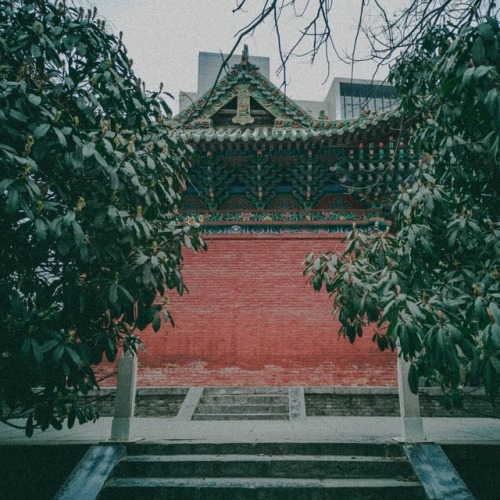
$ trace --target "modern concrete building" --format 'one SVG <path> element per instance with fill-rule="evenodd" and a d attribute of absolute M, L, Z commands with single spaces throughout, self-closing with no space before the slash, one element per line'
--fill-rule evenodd
<path fill-rule="evenodd" d="M 216 85 L 218 79 L 222 78 L 229 71 L 231 67 L 240 62 L 241 54 L 234 54 L 230 57 L 226 66 L 223 70 L 220 77 L 217 78 L 223 62 L 227 58 L 228 54 L 205 52 L 199 52 L 198 59 L 198 86 L 196 92 L 181 91 L 179 97 L 179 111 L 183 111 L 206 92 Z M 250 61 L 257 66 L 262 74 L 268 79 L 270 78 L 270 57 L 252 56 Z"/>
<path fill-rule="evenodd" d="M 328 104 L 328 112 L 331 119 L 339 120 L 355 118 L 359 116 L 363 111 L 368 110 L 379 113 L 385 111 L 387 111 L 395 106 L 397 99 L 397 93 L 395 88 L 379 80 L 367 80 L 339 78 L 335 78 L 333 81 L 325 100 Z"/>

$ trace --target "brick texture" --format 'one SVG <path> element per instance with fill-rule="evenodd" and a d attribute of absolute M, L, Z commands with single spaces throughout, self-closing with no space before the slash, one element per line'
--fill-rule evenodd
<path fill-rule="evenodd" d="M 345 339 L 338 339 L 339 323 L 331 315 L 331 301 L 326 292 L 315 293 L 305 280 L 302 263 L 308 253 L 342 248 L 341 236 L 305 233 L 276 235 L 219 235 L 206 238 L 209 248 L 208 252 L 185 252 L 185 280 L 191 293 L 179 297 L 171 293 L 170 310 L 176 322 L 176 328 L 164 324 L 158 333 L 146 330 L 141 336 L 148 352 L 139 354 L 139 386 L 260 386 L 299 385 L 396 386 L 396 356 L 392 353 L 381 353 L 371 340 L 372 332 L 368 331 L 352 345 Z M 102 385 L 114 385 L 114 379 L 110 378 Z"/>

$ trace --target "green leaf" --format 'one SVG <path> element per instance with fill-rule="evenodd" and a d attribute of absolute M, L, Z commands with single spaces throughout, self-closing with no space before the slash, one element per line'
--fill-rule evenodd
<path fill-rule="evenodd" d="M 500 359 L 499 359 L 493 355 L 492 357 L 488 358 L 497 374 L 500 375 Z"/>
<path fill-rule="evenodd" d="M 402 352 L 406 355 L 409 354 L 410 350 L 410 340 L 407 326 L 403 324 L 398 324 L 399 328 L 398 329 Z"/>
<path fill-rule="evenodd" d="M 136 110 L 140 112 L 141 111 L 144 109 L 144 106 L 140 103 L 138 99 L 134 98 L 132 98 L 132 100 L 135 106 Z"/>
<path fill-rule="evenodd" d="M 477 81 L 478 80 L 482 78 L 488 74 L 490 72 L 491 68 L 488 66 L 481 65 L 474 70 L 474 77 Z"/>
<path fill-rule="evenodd" d="M 100 165 L 104 167 L 108 167 L 108 164 L 102 155 L 96 150 L 94 150 L 93 153 L 93 155 L 96 160 Z M 85 152 L 84 155 L 85 157 Z"/>
<path fill-rule="evenodd" d="M 490 340 L 492 345 L 495 350 L 500 351 L 500 325 L 496 324 L 491 325 L 490 332 L 489 340 Z"/>
<path fill-rule="evenodd" d="M 80 366 L 82 361 L 80 357 L 76 351 L 75 351 L 71 345 L 66 345 L 65 350 L 66 352 L 69 356 L 74 364 L 78 367 Z"/>
<path fill-rule="evenodd" d="M 67 144 L 66 138 L 65 137 L 63 133 L 59 129 L 54 127 L 54 131 L 58 139 L 58 140 L 62 147 L 66 148 Z"/>
<path fill-rule="evenodd" d="M 419 307 L 413 302 L 409 300 L 406 302 L 406 306 L 412 315 L 413 316 L 417 319 L 423 319 L 426 317 L 422 313 Z"/>
<path fill-rule="evenodd" d="M 389 343 L 387 337 L 384 335 L 377 335 L 376 338 L 376 340 L 379 350 L 383 352 L 384 351 L 389 347 Z"/>
<path fill-rule="evenodd" d="M 11 179 L 7 178 L 0 181 L 0 193 L 4 192 L 11 184 L 15 182 L 15 179 Z"/>
<path fill-rule="evenodd" d="M 28 98 L 29 102 L 35 106 L 39 106 L 41 102 L 41 97 L 37 95 L 31 94 L 29 94 Z"/>
<path fill-rule="evenodd" d="M 22 113 L 14 109 L 11 109 L 9 113 L 10 117 L 11 117 L 18 121 L 23 123 L 27 122 L 27 116 Z"/>
<path fill-rule="evenodd" d="M 474 62 L 476 67 L 481 65 L 485 63 L 486 59 L 485 54 L 485 49 L 483 41 L 481 38 L 477 38 L 474 43 L 471 51 Z"/>
<path fill-rule="evenodd" d="M 76 415 L 78 419 L 79 424 L 81 425 L 87 421 L 87 419 L 81 410 L 77 405 L 75 408 Z"/>
<path fill-rule="evenodd" d="M 64 346 L 65 345 L 59 344 L 54 351 L 52 355 L 52 359 L 54 363 L 59 364 L 65 351 Z"/>
<path fill-rule="evenodd" d="M 79 247 L 84 242 L 85 236 L 80 224 L 75 220 L 71 222 L 76 243 Z"/>
<path fill-rule="evenodd" d="M 129 293 L 127 289 L 122 286 L 119 285 L 118 288 L 120 292 L 124 294 L 127 299 L 130 303 L 134 303 L 135 302 L 133 296 Z"/>
<path fill-rule="evenodd" d="M 32 43 L 30 51 L 32 56 L 36 59 L 41 57 L 42 56 L 42 52 L 41 48 L 37 45 Z"/>
<path fill-rule="evenodd" d="M 54 429 L 59 430 L 63 429 L 62 428 L 62 424 L 58 419 L 51 415 L 50 418 L 50 423 Z"/>
<path fill-rule="evenodd" d="M 189 249 L 193 249 L 193 246 L 191 240 L 187 234 L 184 234 L 184 242 L 185 246 Z"/>
<path fill-rule="evenodd" d="M 59 345 L 60 342 L 58 340 L 54 339 L 50 340 L 49 340 L 43 343 L 41 347 L 42 352 L 45 353 L 49 351 L 54 347 L 58 345 Z"/>
<path fill-rule="evenodd" d="M 488 23 L 483 23 L 478 26 L 478 30 L 479 34 L 484 41 L 490 43 L 495 41 L 496 35 L 495 37 L 495 32 L 492 26 Z"/>
<path fill-rule="evenodd" d="M 483 300 L 481 296 L 478 296 L 475 301 L 474 304 L 475 312 L 478 317 L 480 317 L 483 315 L 484 311 L 484 305 Z"/>
<path fill-rule="evenodd" d="M 76 418 L 76 412 L 73 406 L 72 405 L 69 411 L 67 424 L 68 428 L 68 429 L 72 429 L 74 425 Z"/>
<path fill-rule="evenodd" d="M 158 311 L 157 310 L 153 316 L 152 323 L 153 330 L 156 332 L 158 332 L 161 327 L 161 322 L 160 315 Z"/>
<path fill-rule="evenodd" d="M 496 323 L 500 325 L 500 309 L 496 303 L 494 302 L 490 302 L 488 309 L 491 313 Z"/>
<path fill-rule="evenodd" d="M 436 333 L 436 342 L 437 354 L 440 358 L 441 362 L 445 359 L 446 359 L 446 335 L 443 329 L 439 328 Z"/>
<path fill-rule="evenodd" d="M 77 46 L 77 53 L 81 56 L 85 56 L 87 52 L 87 48 L 86 45 L 80 42 Z"/>
<path fill-rule="evenodd" d="M 112 283 L 110 287 L 109 292 L 108 298 L 111 304 L 116 304 L 118 301 L 118 287 L 117 283 Z"/>
<path fill-rule="evenodd" d="M 118 176 L 114 170 L 110 170 L 109 172 L 110 184 L 110 188 L 114 191 L 118 190 L 120 186 L 120 181 Z"/>
<path fill-rule="evenodd" d="M 83 156 L 86 158 L 92 156 L 95 150 L 95 145 L 93 142 L 89 142 L 85 144 L 84 145 L 82 149 Z"/>
<path fill-rule="evenodd" d="M 319 292 L 321 290 L 323 281 L 322 276 L 320 273 L 318 273 L 314 275 L 312 281 L 313 289 L 317 292 Z"/>
<path fill-rule="evenodd" d="M 26 424 L 25 433 L 27 437 L 31 438 L 33 434 L 34 429 L 33 418 L 33 414 L 30 414 L 30 415 L 27 420 Z"/>
<path fill-rule="evenodd" d="M 493 29 L 498 32 L 499 28 L 500 30 L 500 25 L 498 21 L 498 20 L 493 17 L 490 16 L 486 16 L 485 18 L 490 26 L 492 26 Z"/>
<path fill-rule="evenodd" d="M 89 245 L 83 244 L 82 244 L 80 248 L 80 256 L 83 262 L 88 263 L 90 258 Z"/>
<path fill-rule="evenodd" d="M 419 383 L 419 379 L 418 370 L 415 364 L 412 363 L 410 366 L 408 376 L 408 381 L 410 389 L 413 394 L 418 395 Z"/>
<path fill-rule="evenodd" d="M 34 139 L 39 139 L 45 136 L 49 130 L 51 126 L 51 125 L 47 123 L 43 123 L 38 126 L 37 126 L 33 132 L 33 135 Z"/>
<path fill-rule="evenodd" d="M 31 346 L 34 357 L 36 361 L 39 365 L 41 365 L 43 361 L 43 352 L 39 344 L 36 339 L 33 338 L 31 342 Z"/>
<path fill-rule="evenodd" d="M 472 78 L 474 74 L 474 68 L 468 68 L 464 73 L 462 79 L 462 85 L 464 86 L 468 86 L 472 80 Z"/>
<path fill-rule="evenodd" d="M 17 212 L 18 211 L 20 206 L 19 193 L 17 187 L 13 186 L 9 191 L 8 193 L 7 204 L 6 206 L 7 212 L 12 214 Z"/>
<path fill-rule="evenodd" d="M 491 334 L 491 324 L 490 324 L 486 326 L 482 332 L 481 337 L 483 343 L 486 347 L 489 343 L 489 342 Z"/>
<path fill-rule="evenodd" d="M 136 265 L 139 266 L 143 265 L 145 263 L 149 260 L 149 257 L 142 253 L 140 253 L 136 258 Z"/>

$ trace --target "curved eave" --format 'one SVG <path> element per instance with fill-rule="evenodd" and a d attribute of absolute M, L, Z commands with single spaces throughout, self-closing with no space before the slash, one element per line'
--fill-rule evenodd
<path fill-rule="evenodd" d="M 381 115 L 372 115 L 368 117 L 363 117 L 355 121 L 330 121 L 326 126 L 322 123 L 317 127 L 306 128 L 302 127 L 293 128 L 289 127 L 254 127 L 242 128 L 232 127 L 188 129 L 177 129 L 172 132 L 173 137 L 177 137 L 188 143 L 204 143 L 277 141 L 306 141 L 311 139 L 336 137 L 363 132 L 367 133 L 388 122 L 393 121 L 401 117 L 401 113 L 397 110 Z"/>

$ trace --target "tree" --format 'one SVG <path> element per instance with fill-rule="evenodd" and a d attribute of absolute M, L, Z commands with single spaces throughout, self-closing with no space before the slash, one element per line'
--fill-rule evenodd
<path fill-rule="evenodd" d="M 498 20 L 490 16 L 478 21 L 474 11 L 463 23 L 455 24 L 449 21 L 420 33 L 416 46 L 402 54 L 392 69 L 390 79 L 398 88 L 401 98 L 401 109 L 412 122 L 410 142 L 420 157 L 418 169 L 401 185 L 392 209 L 391 229 L 367 234 L 354 229 L 348 236 L 346 250 L 340 255 L 329 253 L 316 257 L 308 255 L 306 271 L 315 290 L 325 287 L 333 297 L 334 308 L 342 325 L 340 334 L 354 342 L 368 323 L 377 324 L 378 331 L 373 338 L 382 350 L 399 345 L 403 357 L 412 362 L 409 379 L 413 392 L 418 390 L 419 376 L 441 384 L 449 393 L 448 402 L 458 402 L 457 391 L 461 384 L 482 385 L 492 398 L 498 396 L 500 380 L 500 186 L 499 179 L 500 113 L 500 30 Z"/>
<path fill-rule="evenodd" d="M 258 2 L 246 0 L 237 0 L 232 12 L 236 15 L 247 11 L 250 15 L 250 20 L 235 33 L 235 42 L 229 54 L 224 58 L 217 80 L 224 70 L 231 56 L 246 38 L 251 36 L 263 26 L 269 23 L 274 31 L 281 64 L 277 72 L 282 74 L 282 86 L 286 89 L 287 83 L 286 68 L 289 61 L 296 57 L 307 57 L 312 64 L 321 58 L 326 64 L 327 72 L 325 80 L 329 78 L 332 55 L 345 63 L 352 64 L 352 77 L 355 63 L 369 60 L 377 63 L 375 74 L 385 65 L 392 65 L 397 54 L 410 55 L 420 46 L 428 26 L 447 24 L 456 32 L 479 17 L 492 14 L 497 8 L 494 0 L 412 0 L 401 5 L 397 0 L 359 0 L 349 4 L 350 12 L 358 21 L 352 48 L 346 48 L 341 45 L 342 40 L 336 37 L 337 27 L 335 20 L 338 3 L 334 0 L 311 0 L 303 2 L 299 0 L 262 0 Z M 289 33 L 294 26 L 296 36 L 282 37 L 283 33 Z"/>
<path fill-rule="evenodd" d="M 457 388 L 463 383 L 482 384 L 492 399 L 498 395 L 500 380 L 500 260 L 499 181 L 500 109 L 499 76 L 500 66 L 498 8 L 493 0 L 413 0 L 398 11 L 390 0 L 361 0 L 352 6 L 357 9 L 358 25 L 351 54 L 341 55 L 334 38 L 335 28 L 331 23 L 336 5 L 333 0 L 320 0 L 302 3 L 295 0 L 264 0 L 255 7 L 257 14 L 237 33 L 234 48 L 269 19 L 274 26 L 283 69 L 291 56 L 307 55 L 313 63 L 322 52 L 329 66 L 331 50 L 339 57 L 352 63 L 369 58 L 381 65 L 391 64 L 390 80 L 399 91 L 411 147 L 420 157 L 419 166 L 395 192 L 391 229 L 365 234 L 353 228 L 345 252 L 306 257 L 305 270 L 314 289 L 318 291 L 324 286 L 333 298 L 334 310 L 342 325 L 340 333 L 353 343 L 369 323 L 379 328 L 373 338 L 382 350 L 399 345 L 402 357 L 411 361 L 410 382 L 413 391 L 417 392 L 420 375 L 448 390 L 446 402 L 459 403 Z M 282 45 L 281 28 L 291 16 L 298 17 L 303 26 L 289 47 Z M 234 13 L 251 8 L 248 0 L 238 0 Z M 359 53 L 361 39 L 369 46 L 368 54 Z"/>
<path fill-rule="evenodd" d="M 26 416 L 26 434 L 31 435 L 34 427 L 59 429 L 67 416 L 70 428 L 77 418 L 80 423 L 95 417 L 90 409 L 79 405 L 78 396 L 97 386 L 95 367 L 104 355 L 114 361 L 119 345 L 134 351 L 141 342 L 134 332 L 151 324 L 158 331 L 162 317 L 171 321 L 166 305 L 168 289 L 185 290 L 181 272 L 183 246 L 193 249 L 205 248 L 196 221 L 180 222 L 176 211 L 185 183 L 189 149 L 169 136 L 166 121 L 171 114 L 159 91 L 148 93 L 134 72 L 121 38 L 109 33 L 95 12 L 45 0 L 1 0 L 0 9 L 0 232 L 2 236 L 0 267 L 0 421 L 7 422 L 16 417 Z"/>

